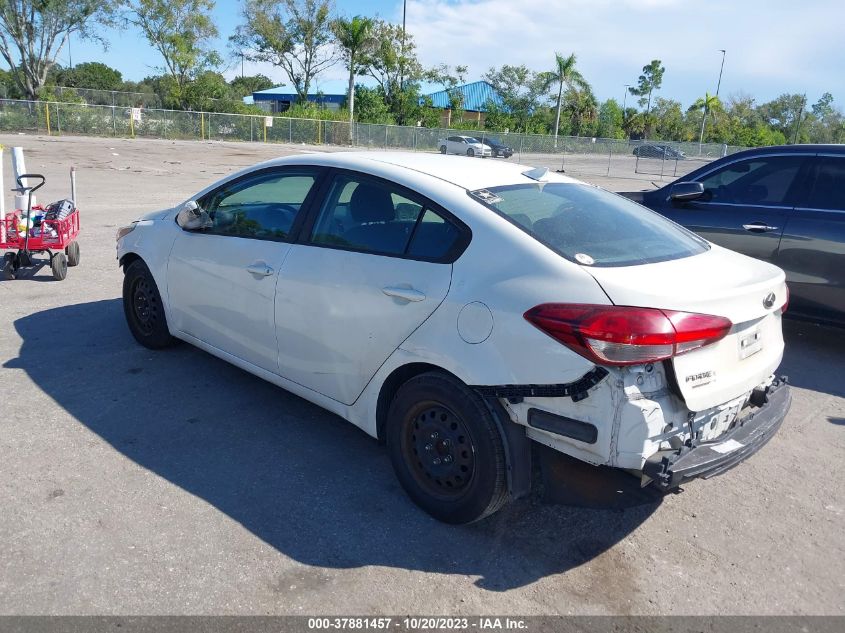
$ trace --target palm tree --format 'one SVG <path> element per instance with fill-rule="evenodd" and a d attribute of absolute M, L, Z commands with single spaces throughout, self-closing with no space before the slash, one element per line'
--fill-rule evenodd
<path fill-rule="evenodd" d="M 348 87 L 348 106 L 350 118 L 350 136 L 352 133 L 352 126 L 354 122 L 354 104 L 355 76 L 362 55 L 374 43 L 373 31 L 375 23 L 373 19 L 357 15 L 350 19 L 338 18 L 331 24 L 338 45 L 341 50 L 349 72 Z"/>
<path fill-rule="evenodd" d="M 711 111 L 716 111 L 721 109 L 721 102 L 717 96 L 708 94 L 710 92 L 706 92 L 704 97 L 696 100 L 689 109 L 691 111 L 703 110 L 703 114 L 700 132 L 699 151 L 700 155 L 703 142 L 703 137 L 707 115 Z"/>
<path fill-rule="evenodd" d="M 557 109 L 554 134 L 555 138 L 555 148 L 557 145 L 557 139 L 559 128 L 563 94 L 564 90 L 576 87 L 584 88 L 589 86 L 584 78 L 576 68 L 576 56 L 574 53 L 565 58 L 558 52 L 555 53 L 556 63 L 556 68 L 552 71 L 544 72 L 540 74 L 541 83 L 543 91 L 547 91 L 557 84 L 558 88 L 557 103 Z"/>

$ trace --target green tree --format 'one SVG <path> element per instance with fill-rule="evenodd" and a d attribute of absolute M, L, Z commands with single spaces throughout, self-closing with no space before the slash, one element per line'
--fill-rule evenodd
<path fill-rule="evenodd" d="M 548 91 L 555 86 L 557 86 L 556 114 L 554 132 L 556 146 L 559 129 L 563 95 L 564 91 L 573 89 L 590 90 L 587 82 L 576 68 L 577 59 L 574 53 L 566 57 L 556 52 L 555 57 L 555 70 L 540 73 L 539 77 L 544 92 Z"/>
<path fill-rule="evenodd" d="M 350 129 L 350 135 L 352 131 L 351 125 L 354 121 L 355 93 L 355 76 L 361 69 L 361 58 L 375 45 L 375 39 L 372 34 L 375 23 L 373 19 L 356 15 L 350 19 L 338 18 L 332 24 L 332 29 L 334 33 L 348 71 L 347 107 L 349 111 Z"/>
<path fill-rule="evenodd" d="M 255 92 L 268 89 L 274 87 L 274 82 L 263 74 L 256 74 L 258 75 L 237 77 L 229 82 L 233 95 L 240 97 L 248 96 Z"/>
<path fill-rule="evenodd" d="M 409 33 L 403 38 L 402 27 L 377 19 L 373 28 L 374 45 L 362 57 L 362 73 L 371 77 L 375 80 L 382 93 L 389 108 L 400 125 L 408 121 L 414 123 L 419 117 L 419 82 L 425 74 L 416 54 L 416 46 L 413 38 Z M 414 103 L 415 94 L 418 102 Z"/>
<path fill-rule="evenodd" d="M 93 39 L 106 44 L 99 32 L 99 27 L 112 24 L 115 7 L 114 0 L 0 0 L 0 54 L 12 70 L 12 79 L 26 99 L 35 99 L 47 80 L 48 74 L 70 36 L 74 34 L 83 39 Z"/>
<path fill-rule="evenodd" d="M 544 94 L 543 81 L 535 72 L 522 65 L 518 66 L 504 65 L 499 69 L 491 68 L 483 78 L 490 83 L 502 99 L 502 109 L 508 113 L 513 124 L 512 131 L 528 132 L 536 122 L 532 120 L 532 114 L 539 109 L 541 96 Z"/>
<path fill-rule="evenodd" d="M 123 89 L 122 73 L 100 62 L 83 62 L 70 69 L 61 68 L 56 74 L 55 82 L 59 85 L 69 87 L 114 91 Z"/>
<path fill-rule="evenodd" d="M 395 124 L 395 119 L 387 105 L 384 95 L 380 88 L 370 88 L 359 84 L 355 86 L 355 98 L 357 106 L 358 120 L 366 123 L 389 124 Z"/>
<path fill-rule="evenodd" d="M 333 39 L 329 0 L 245 0 L 242 12 L 243 22 L 229 40 L 237 50 L 242 51 L 247 60 L 270 63 L 281 68 L 293 86 L 300 103 L 305 103 L 312 83 L 320 73 L 334 64 L 337 60 L 332 45 Z"/>
<path fill-rule="evenodd" d="M 662 85 L 662 81 L 665 70 L 659 59 L 654 59 L 648 65 L 644 66 L 642 74 L 639 76 L 637 86 L 629 87 L 629 92 L 634 95 L 639 97 L 638 103 L 641 107 L 645 107 L 645 126 L 644 130 L 646 134 L 651 123 L 651 104 L 652 94 L 654 90 L 659 90 Z"/>
<path fill-rule="evenodd" d="M 564 105 L 563 108 L 570 120 L 572 133 L 577 136 L 583 135 L 590 132 L 584 129 L 585 122 L 590 123 L 594 122 L 597 118 L 598 114 L 598 103 L 594 94 L 588 85 L 580 89 L 573 87 L 567 89 L 563 96 Z"/>
<path fill-rule="evenodd" d="M 601 104 L 598 111 L 598 121 L 597 136 L 604 138 L 619 139 L 623 139 L 625 135 L 623 128 L 623 114 L 622 109 L 617 101 L 611 98 Z"/>
<path fill-rule="evenodd" d="M 715 113 L 722 110 L 722 104 L 718 97 L 707 92 L 704 97 L 699 98 L 690 106 L 689 110 L 694 112 L 703 111 L 699 136 L 699 154 L 701 151 L 701 147 L 703 143 L 705 127 L 708 114 L 711 112 Z"/>
<path fill-rule="evenodd" d="M 455 67 L 453 71 L 449 65 L 441 64 L 425 72 L 427 80 L 442 86 L 447 94 L 449 99 L 450 119 L 450 126 L 456 123 L 459 124 L 463 122 L 464 106 L 464 98 L 462 92 L 458 89 L 466 83 L 466 75 L 468 71 L 467 67 L 459 65 Z"/>
<path fill-rule="evenodd" d="M 665 140 L 680 141 L 687 140 L 686 136 L 686 127 L 681 103 L 675 100 L 656 97 L 653 109 L 653 118 L 655 122 L 655 136 L 660 139 Z"/>
<path fill-rule="evenodd" d="M 164 70 L 174 79 L 176 87 L 176 97 L 183 106 L 187 105 L 186 89 L 188 84 L 199 74 L 221 63 L 220 57 L 211 47 L 211 40 L 219 34 L 210 14 L 215 6 L 214 0 L 128 0 L 129 13 L 126 20 L 138 27 L 164 60 Z"/>

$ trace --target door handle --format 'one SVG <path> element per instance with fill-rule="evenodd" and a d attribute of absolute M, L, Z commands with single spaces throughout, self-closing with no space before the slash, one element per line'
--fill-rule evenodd
<path fill-rule="evenodd" d="M 759 222 L 748 224 L 743 224 L 742 227 L 747 231 L 759 233 L 769 232 L 777 230 L 780 227 L 766 225 L 765 223 Z"/>
<path fill-rule="evenodd" d="M 250 273 L 254 275 L 265 276 L 269 276 L 274 273 L 274 269 L 263 262 L 255 262 L 246 267 L 246 270 Z"/>
<path fill-rule="evenodd" d="M 422 301 L 426 298 L 425 294 L 412 288 L 400 287 L 383 287 L 382 292 L 386 295 L 402 299 L 411 302 L 417 302 Z"/>

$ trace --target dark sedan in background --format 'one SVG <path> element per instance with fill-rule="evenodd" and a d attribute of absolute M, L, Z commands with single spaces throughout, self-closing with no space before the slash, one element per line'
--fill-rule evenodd
<path fill-rule="evenodd" d="M 632 152 L 634 156 L 642 158 L 653 158 L 669 160 L 683 160 L 687 158 L 684 152 L 669 145 L 650 143 L 644 143 L 634 147 Z"/>
<path fill-rule="evenodd" d="M 501 139 L 494 137 L 484 137 L 481 142 L 491 148 L 493 157 L 497 157 L 501 156 L 505 158 L 510 158 L 513 154 L 513 149 L 502 141 Z"/>
<path fill-rule="evenodd" d="M 845 327 L 845 145 L 796 145 L 760 148 L 737 153 L 712 162 L 657 190 L 622 194 L 654 210 L 719 245 L 775 264 L 785 270 L 790 291 L 789 315 Z"/>

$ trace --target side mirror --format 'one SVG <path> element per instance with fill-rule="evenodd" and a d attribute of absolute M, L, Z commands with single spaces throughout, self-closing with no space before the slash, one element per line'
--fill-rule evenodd
<path fill-rule="evenodd" d="M 671 186 L 669 196 L 672 201 L 681 202 L 696 200 L 704 194 L 704 188 L 702 183 L 698 182 L 679 182 Z"/>
<path fill-rule="evenodd" d="M 201 209 L 196 201 L 190 199 L 177 214 L 176 220 L 177 224 L 184 230 L 200 230 L 211 227 L 213 223 L 210 217 L 205 211 Z"/>

